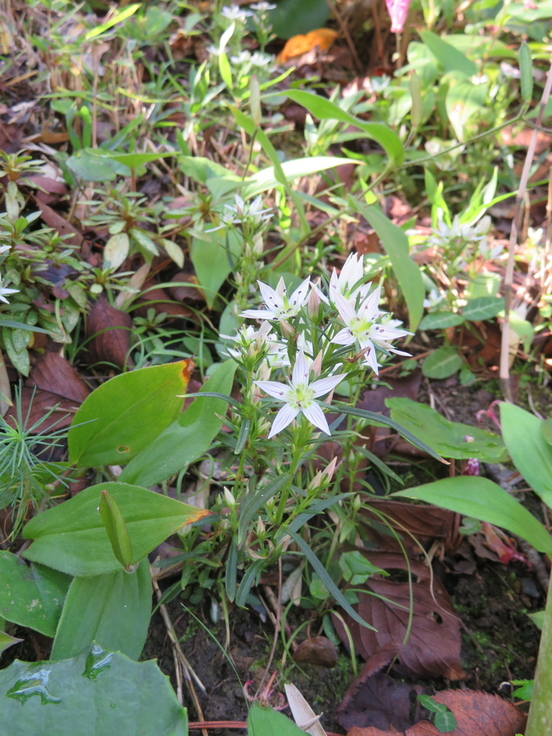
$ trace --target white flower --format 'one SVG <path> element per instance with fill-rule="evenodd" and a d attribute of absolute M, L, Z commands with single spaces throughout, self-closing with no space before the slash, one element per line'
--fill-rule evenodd
<path fill-rule="evenodd" d="M 213 232 L 231 224 L 234 225 L 241 224 L 247 221 L 254 227 L 258 227 L 273 218 L 273 212 L 271 208 L 263 209 L 263 201 L 260 195 L 251 202 L 246 202 L 243 198 L 236 194 L 235 197 L 234 205 L 224 205 L 227 211 L 221 215 L 222 224 L 217 227 L 208 230 L 205 232 Z"/>
<path fill-rule="evenodd" d="M 299 350 L 293 370 L 290 385 L 273 381 L 255 381 L 256 385 L 269 395 L 278 400 L 284 402 L 284 406 L 277 413 L 268 437 L 270 439 L 285 428 L 301 413 L 316 427 L 329 435 L 331 435 L 327 421 L 321 408 L 315 399 L 332 391 L 345 376 L 345 374 L 335 375 L 309 383 L 309 377 L 312 361 L 307 361 L 303 352 Z"/>
<path fill-rule="evenodd" d="M 244 65 L 249 62 L 250 62 L 251 58 L 251 53 L 246 50 L 242 50 L 238 56 L 232 56 L 231 59 L 232 63 L 236 65 Z"/>
<path fill-rule="evenodd" d="M 242 326 L 236 336 L 229 336 L 221 334 L 220 338 L 231 340 L 236 343 L 238 349 L 230 348 L 226 348 L 227 353 L 232 357 L 238 359 L 245 355 L 251 357 L 257 353 L 264 351 L 268 365 L 272 368 L 276 368 L 290 365 L 287 350 L 287 344 L 279 342 L 275 333 L 271 331 L 271 326 L 268 322 L 264 322 L 258 330 L 251 326 Z"/>
<path fill-rule="evenodd" d="M 3 245 L 5 246 L 0 246 L 0 255 L 7 251 L 9 251 L 11 247 L 10 245 Z"/>
<path fill-rule="evenodd" d="M 434 235 L 429 240 L 430 245 L 446 247 L 462 241 L 466 243 L 478 243 L 485 239 L 491 225 L 491 219 L 487 216 L 483 217 L 478 223 L 474 225 L 470 223 L 461 223 L 458 215 L 456 215 L 450 227 L 440 218 L 437 229 L 433 230 Z"/>
<path fill-rule="evenodd" d="M 252 4 L 249 6 L 251 10 L 253 10 L 259 13 L 263 13 L 272 10 L 276 9 L 276 5 L 265 2 L 260 2 L 258 3 Z"/>
<path fill-rule="evenodd" d="M 289 298 L 287 297 L 284 279 L 281 278 L 275 290 L 262 282 L 258 282 L 266 309 L 262 310 L 249 309 L 241 313 L 241 316 L 254 319 L 285 320 L 298 314 L 307 301 L 310 284 L 310 278 L 305 279 Z"/>
<path fill-rule="evenodd" d="M 436 289 L 432 289 L 429 293 L 426 299 L 424 299 L 423 304 L 424 308 L 428 309 L 432 309 L 438 306 L 442 302 L 445 297 Z"/>
<path fill-rule="evenodd" d="M 19 290 L 7 288 L 1 286 L 1 280 L 0 282 L 0 300 L 5 303 L 9 303 L 7 298 L 6 300 L 5 295 L 10 295 L 15 293 L 19 293 Z"/>
<path fill-rule="evenodd" d="M 386 315 L 378 310 L 380 295 L 380 286 L 357 306 L 337 291 L 334 297 L 334 302 L 345 327 L 332 339 L 333 343 L 348 346 L 357 343 L 360 349 L 364 354 L 366 363 L 378 375 L 379 367 L 376 354 L 376 348 L 386 353 L 395 353 L 401 355 L 409 355 L 392 347 L 389 341 L 409 334 L 407 331 L 395 328 L 400 322 L 386 318 Z"/>
<path fill-rule="evenodd" d="M 224 6 L 221 11 L 221 15 L 232 22 L 238 22 L 245 23 L 248 17 L 250 17 L 254 14 L 251 11 L 243 10 L 238 7 L 234 5 Z"/>
<path fill-rule="evenodd" d="M 250 57 L 250 61 L 252 66 L 259 67 L 267 67 L 274 63 L 274 59 L 271 55 L 258 52 L 254 52 Z"/>
<path fill-rule="evenodd" d="M 338 276 L 335 268 L 330 279 L 330 297 L 333 302 L 335 293 L 339 293 L 347 298 L 355 300 L 358 295 L 365 298 L 371 287 L 367 284 L 358 288 L 353 293 L 353 287 L 357 285 L 364 277 L 364 261 L 363 256 L 359 254 L 351 253 L 342 268 Z"/>

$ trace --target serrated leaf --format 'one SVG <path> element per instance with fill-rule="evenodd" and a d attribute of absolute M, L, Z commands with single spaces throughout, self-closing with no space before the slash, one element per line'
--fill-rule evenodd
<path fill-rule="evenodd" d="M 116 559 L 99 511 L 101 492 L 106 489 L 114 498 L 119 507 L 128 531 L 132 548 L 132 565 L 137 563 L 169 536 L 188 524 L 206 516 L 209 512 L 137 486 L 114 482 L 109 482 L 90 487 L 69 500 L 34 517 L 23 529 L 23 538 L 35 540 L 24 553 L 27 559 L 44 564 L 73 576 L 92 576 L 121 570 L 121 563 Z"/>
<path fill-rule="evenodd" d="M 422 372 L 425 377 L 439 380 L 447 378 L 456 373 L 463 366 L 463 361 L 456 348 L 452 347 L 443 347 L 436 350 L 426 357 L 422 365 Z"/>
<path fill-rule="evenodd" d="M 16 661 L 0 672 L 0 706 L 3 724 L 16 724 L 15 733 L 19 736 L 36 736 L 40 733 L 59 736 L 104 736 L 115 733 L 119 736 L 187 736 L 188 732 L 186 710 L 179 704 L 168 677 L 163 675 L 153 660 L 135 663 L 122 654 L 109 652 L 95 644 L 77 657 L 53 663 L 46 662 L 30 663 Z"/>

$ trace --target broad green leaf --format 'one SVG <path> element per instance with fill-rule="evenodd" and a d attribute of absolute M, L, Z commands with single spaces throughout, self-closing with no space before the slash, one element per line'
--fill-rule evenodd
<path fill-rule="evenodd" d="M 545 611 L 541 610 L 533 613 L 529 613 L 528 615 L 536 626 L 541 630 L 543 629 L 545 617 Z"/>
<path fill-rule="evenodd" d="M 440 480 L 403 491 L 397 492 L 391 495 L 420 500 L 503 528 L 527 540 L 537 551 L 552 554 L 552 538 L 544 526 L 526 509 L 506 491 L 488 479 L 476 476 L 460 476 Z"/>
<path fill-rule="evenodd" d="M 380 144 L 389 157 L 389 168 L 394 168 L 401 165 L 404 160 L 404 149 L 398 136 L 392 129 L 381 123 L 365 122 L 339 107 L 334 102 L 314 93 L 298 90 L 288 90 L 284 93 L 290 99 L 306 108 L 314 117 L 323 120 L 337 120 L 356 127 L 363 132 L 365 136 Z"/>
<path fill-rule="evenodd" d="M 30 361 L 27 349 L 25 346 L 19 351 L 14 345 L 12 337 L 12 329 L 4 327 L 2 330 L 2 335 L 6 351 L 13 366 L 24 376 L 28 376 L 30 371 Z"/>
<path fill-rule="evenodd" d="M 6 620 L 35 630 L 50 637 L 54 636 L 66 593 L 71 581 L 70 577 L 50 568 L 34 564 L 28 565 L 16 555 L 3 550 L 0 554 L 0 616 Z"/>
<path fill-rule="evenodd" d="M 196 237 L 192 239 L 190 255 L 200 286 L 205 295 L 208 307 L 212 309 L 220 288 L 237 264 L 241 251 L 242 245 L 237 235 L 233 232 L 225 229 L 221 229 L 214 232 L 204 233 L 201 238 Z"/>
<path fill-rule="evenodd" d="M 103 264 L 105 268 L 109 268 L 116 270 L 119 268 L 128 256 L 130 244 L 128 234 L 125 232 L 121 232 L 111 236 L 105 246 L 103 256 Z"/>
<path fill-rule="evenodd" d="M 552 509 L 552 447 L 544 438 L 542 432 L 543 422 L 532 414 L 512 404 L 503 401 L 500 405 L 500 413 L 503 437 L 514 464 L 527 482 L 548 506 Z"/>
<path fill-rule="evenodd" d="M 179 472 L 188 464 L 197 460 L 207 451 L 221 427 L 228 404 L 223 400 L 211 397 L 196 397 L 190 406 L 163 432 L 128 464 L 120 477 L 121 481 L 138 484 L 148 487 L 160 482 Z M 237 365 L 233 360 L 229 360 L 219 366 L 201 388 L 200 392 L 215 392 L 230 395 Z"/>
<path fill-rule="evenodd" d="M 466 126 L 473 114 L 479 110 L 484 110 L 489 84 L 474 84 L 467 80 L 450 84 L 446 95 L 445 104 L 447 114 L 459 141 L 465 141 L 467 136 L 466 131 Z"/>
<path fill-rule="evenodd" d="M 465 56 L 462 52 L 446 41 L 431 31 L 423 30 L 420 33 L 421 38 L 442 67 L 445 72 L 460 72 L 468 77 L 476 75 L 478 70 L 476 64 Z"/>
<path fill-rule="evenodd" d="M 188 505 L 171 498 L 140 487 L 118 482 L 108 482 L 93 486 L 55 507 L 48 509 L 32 519 L 23 529 L 23 538 L 35 540 L 24 553 L 27 558 L 74 576 L 92 576 L 121 570 L 121 565 L 114 555 L 111 544 L 99 513 L 101 490 L 107 490 L 114 498 L 119 507 L 128 530 L 132 547 L 132 565 L 137 563 L 169 536 L 185 526 L 206 516 L 208 512 Z"/>
<path fill-rule="evenodd" d="M 445 329 L 462 324 L 465 320 L 463 316 L 453 312 L 441 310 L 427 314 L 422 320 L 419 326 L 419 330 L 430 330 Z"/>
<path fill-rule="evenodd" d="M 0 706 L 3 724 L 17 724 L 13 734 L 20 736 L 36 736 L 40 734 L 56 736 L 139 736 L 188 736 L 187 711 L 179 704 L 168 677 L 162 674 L 155 661 L 134 662 L 122 654 L 109 652 L 95 644 L 77 657 L 63 661 L 31 663 L 16 661 L 0 672 Z"/>
<path fill-rule="evenodd" d="M 117 177 L 117 172 L 113 161 L 103 155 L 90 150 L 83 149 L 76 152 L 68 158 L 66 163 L 71 172 L 84 181 L 101 182 L 113 181 Z"/>
<path fill-rule="evenodd" d="M 323 156 L 315 156 L 308 158 L 300 158 L 284 162 L 281 167 L 288 181 L 292 181 L 298 178 L 329 169 L 347 163 L 358 163 L 354 159 L 347 158 Z M 269 167 L 260 171 L 247 179 L 240 193 L 244 198 L 253 197 L 267 190 L 278 186 L 280 182 L 276 179 L 274 167 Z"/>
<path fill-rule="evenodd" d="M 390 259 L 393 270 L 405 299 L 409 315 L 409 327 L 413 332 L 418 327 L 423 313 L 423 305 L 425 290 L 420 270 L 417 264 L 410 258 L 408 238 L 403 230 L 389 220 L 377 205 L 367 205 L 349 196 L 349 204 L 365 217 L 373 228 L 380 239 L 386 253 Z"/>
<path fill-rule="evenodd" d="M 107 649 L 118 651 L 135 660 L 139 658 L 147 637 L 152 605 L 152 589 L 149 562 L 146 558 L 138 566 L 136 572 L 128 573 L 122 570 L 97 576 L 74 579 L 69 589 L 56 633 L 50 658 L 55 661 L 76 656 L 96 642 Z"/>
<path fill-rule="evenodd" d="M 391 413 L 391 417 L 403 427 L 408 430 L 436 452 L 446 458 L 464 459 L 475 458 L 481 461 L 497 463 L 506 461 L 508 456 L 505 445 L 501 437 L 486 430 L 470 425 L 450 421 L 427 405 L 405 398 L 388 398 L 385 402 Z"/>
<path fill-rule="evenodd" d="M 74 417 L 68 438 L 70 462 L 81 467 L 125 464 L 153 441 L 180 413 L 183 403 L 182 395 L 184 395 L 193 364 L 190 360 L 158 366 L 144 368 L 117 376 L 103 384 L 87 397 Z"/>
<path fill-rule="evenodd" d="M 330 14 L 329 6 L 324 0 L 280 0 L 275 8 L 269 12 L 269 20 L 273 31 L 279 38 L 288 39 L 295 35 L 304 34 L 324 26 Z"/>
<path fill-rule="evenodd" d="M 468 300 L 467 304 L 462 309 L 462 314 L 464 318 L 470 321 L 482 321 L 490 319 L 496 316 L 500 311 L 504 309 L 504 299 L 492 296 L 484 296 Z"/>
<path fill-rule="evenodd" d="M 183 155 L 179 155 L 178 159 L 180 167 L 185 175 L 201 183 L 206 184 L 209 179 L 228 179 L 229 183 L 235 186 L 240 185 L 242 181 L 241 177 L 233 173 L 221 165 L 204 157 L 196 157 Z"/>
<path fill-rule="evenodd" d="M 426 377 L 439 380 L 446 378 L 456 373 L 463 366 L 463 361 L 456 348 L 452 347 L 445 347 L 437 349 L 426 357 L 422 365 L 422 372 Z"/>
<path fill-rule="evenodd" d="M 249 712 L 247 723 L 248 732 L 248 736 L 304 736 L 304 732 L 287 717 L 269 707 L 261 706 L 258 702 L 254 702 Z"/>

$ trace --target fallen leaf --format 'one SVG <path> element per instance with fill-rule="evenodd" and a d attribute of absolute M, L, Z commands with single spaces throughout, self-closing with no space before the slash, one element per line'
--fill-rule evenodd
<path fill-rule="evenodd" d="M 184 271 L 179 271 L 170 279 L 176 284 L 168 289 L 170 296 L 174 299 L 180 302 L 187 301 L 205 301 L 205 297 L 203 291 L 198 286 L 198 282 L 197 278 L 193 273 Z M 185 284 L 191 284 L 187 287 Z"/>
<path fill-rule="evenodd" d="M 300 728 L 312 736 L 327 736 L 326 732 L 319 721 L 315 713 L 295 685 L 286 683 L 285 688 L 286 696 L 295 721 Z"/>
<path fill-rule="evenodd" d="M 129 363 L 129 355 L 132 320 L 129 314 L 111 306 L 103 294 L 94 305 L 88 317 L 87 330 L 87 335 L 90 339 L 89 350 L 93 362 L 105 362 L 114 364 L 121 368 Z"/>
<path fill-rule="evenodd" d="M 277 58 L 278 63 L 285 63 L 290 59 L 305 53 L 317 47 L 322 51 L 327 51 L 333 44 L 339 34 L 334 29 L 322 28 L 311 31 L 305 35 L 300 35 L 294 36 L 288 40 Z"/>
<path fill-rule="evenodd" d="M 296 663 L 305 663 L 317 665 L 329 668 L 333 668 L 337 664 L 338 656 L 335 645 L 328 639 L 322 636 L 318 636 L 306 640 L 300 643 L 293 655 L 293 658 Z"/>
<path fill-rule="evenodd" d="M 47 391 L 30 387 L 22 387 L 20 403 L 22 416 L 26 418 L 26 426 L 29 428 L 39 421 L 53 408 L 57 407 L 48 418 L 33 430 L 32 434 L 36 434 L 61 429 L 70 425 L 74 415 L 79 407 L 80 403 L 61 397 L 57 394 Z M 4 418 L 13 428 L 16 424 L 17 415 L 15 407 L 11 407 Z"/>
<path fill-rule="evenodd" d="M 58 353 L 47 351 L 40 355 L 31 372 L 27 385 L 51 392 L 63 398 L 71 400 L 79 404 L 83 402 L 89 394 L 89 390 L 69 362 Z"/>

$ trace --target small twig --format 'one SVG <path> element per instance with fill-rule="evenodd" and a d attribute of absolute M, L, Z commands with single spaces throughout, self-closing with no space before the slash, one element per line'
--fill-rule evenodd
<path fill-rule="evenodd" d="M 330 0 L 325 0 L 332 13 L 336 19 L 350 52 L 355 66 L 359 74 L 363 73 L 363 68 L 359 58 L 354 44 L 348 30 L 347 26 L 338 10 Z"/>
<path fill-rule="evenodd" d="M 166 607 L 163 603 L 159 603 L 159 610 L 163 618 L 173 649 L 173 654 L 175 658 L 177 673 L 182 666 L 185 677 L 187 687 L 198 716 L 202 721 L 204 717 L 192 680 L 192 677 L 205 694 L 206 690 L 205 687 L 192 668 L 183 652 Z M 158 602 L 162 600 L 162 593 L 156 580 L 152 573 L 152 582 Z M 207 730 L 202 727 L 203 736 L 208 736 Z M 179 684 L 177 674 L 177 685 Z"/>
<path fill-rule="evenodd" d="M 510 382 L 509 364 L 510 360 L 510 314 L 513 298 L 513 282 L 515 249 L 518 241 L 518 234 L 522 225 L 522 208 L 537 141 L 537 130 L 533 129 L 530 143 L 528 148 L 517 194 L 515 212 L 510 235 L 509 252 L 504 284 L 505 306 L 505 314 L 502 327 L 502 333 L 500 363 L 500 380 L 502 392 L 507 401 L 512 402 L 513 400 Z M 552 87 L 552 64 L 551 64 L 542 96 L 536 123 L 540 127 L 544 112 Z"/>

